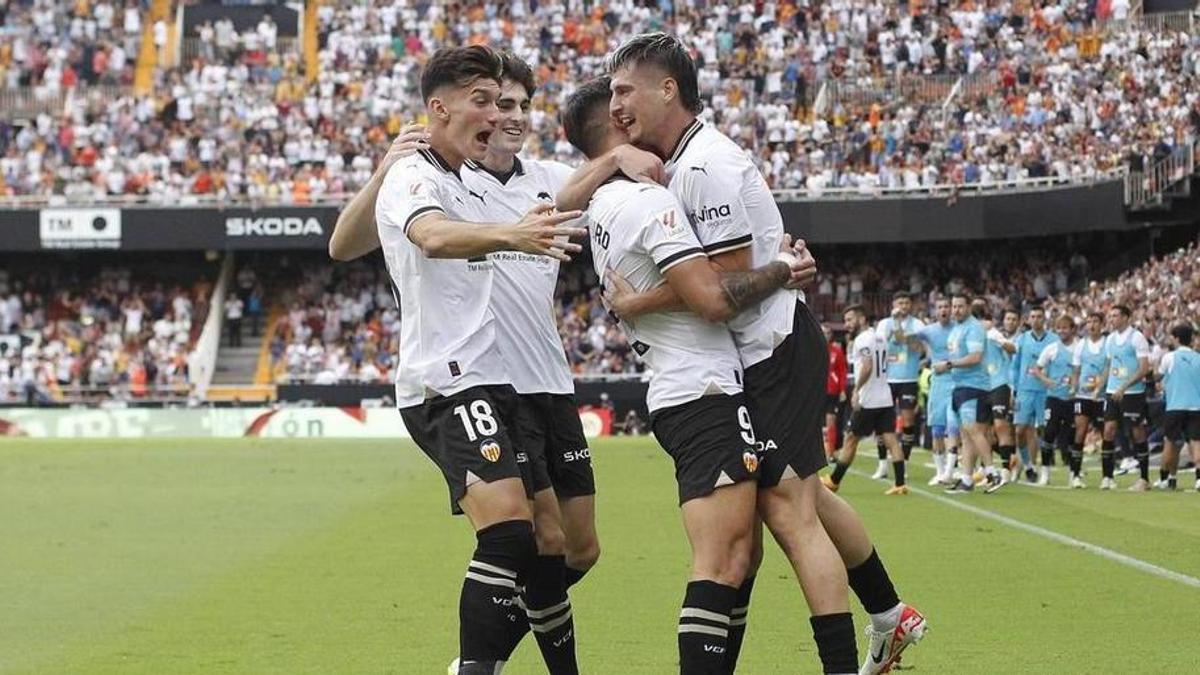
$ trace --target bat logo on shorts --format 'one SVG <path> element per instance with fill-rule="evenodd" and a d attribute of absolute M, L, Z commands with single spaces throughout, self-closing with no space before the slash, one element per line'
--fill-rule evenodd
<path fill-rule="evenodd" d="M 752 473 L 756 472 L 759 464 L 759 460 L 757 454 L 749 451 L 743 452 L 743 462 L 748 472 Z"/>
<path fill-rule="evenodd" d="M 496 462 L 500 459 L 501 453 L 501 448 L 494 440 L 488 439 L 483 442 L 480 447 L 480 452 L 485 459 L 490 462 Z"/>

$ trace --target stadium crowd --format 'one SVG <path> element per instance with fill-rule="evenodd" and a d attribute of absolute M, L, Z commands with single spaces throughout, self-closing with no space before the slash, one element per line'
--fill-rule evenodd
<path fill-rule="evenodd" d="M 1184 149 L 1200 122 L 1198 37 L 1124 21 L 1128 0 L 970 3 L 894 3 L 881 0 L 741 4 L 614 2 L 416 3 L 383 0 L 371 3 L 325 3 L 319 8 L 319 76 L 307 83 L 298 51 L 284 49 L 269 18 L 239 34 L 228 21 L 199 26 L 195 56 L 177 67 L 157 69 L 151 95 L 79 96 L 65 115 L 50 110 L 28 121 L 0 121 L 0 195 L 62 195 L 81 202 L 131 194 L 166 203 L 190 196 L 303 203 L 356 192 L 403 123 L 420 111 L 417 76 L 422 63 L 438 46 L 486 41 L 507 45 L 539 68 L 528 156 L 575 159 L 555 120 L 560 103 L 577 83 L 600 71 L 609 48 L 635 32 L 673 28 L 696 54 L 707 118 L 753 153 L 773 186 L 819 193 L 830 188 L 916 188 L 938 184 L 984 184 L 1038 177 L 1085 177 L 1124 167 L 1138 168 Z M 121 5 L 85 0 L 19 0 L 8 3 L 0 45 L 0 84 L 9 88 L 66 87 L 86 92 L 88 83 L 128 83 L 141 24 L 136 2 Z M 975 81 L 951 102 L 949 84 L 959 75 Z M 895 87 L 904 77 L 926 86 Z"/>
<path fill-rule="evenodd" d="M 0 265 L 0 402 L 50 403 L 68 400 L 130 400 L 150 395 L 188 397 L 188 357 L 207 314 L 213 284 L 199 273 L 188 284 L 160 278 L 126 265 L 103 266 L 90 273 L 80 273 L 65 266 L 46 266 L 39 270 L 24 270 L 20 265 Z"/>

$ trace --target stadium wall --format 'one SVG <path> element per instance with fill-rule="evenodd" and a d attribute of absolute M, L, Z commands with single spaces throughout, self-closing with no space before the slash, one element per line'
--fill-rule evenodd
<path fill-rule="evenodd" d="M 1123 181 L 1032 191 L 1004 191 L 964 194 L 956 197 L 920 195 L 785 201 L 779 203 L 787 231 L 814 243 L 876 243 L 1048 236 L 1085 232 L 1140 229 L 1143 225 L 1126 219 Z M 340 208 L 334 205 L 321 206 L 128 208 L 84 207 L 0 210 L 0 250 L 17 251 L 77 249 L 164 250 L 250 250 L 325 249 Z"/>

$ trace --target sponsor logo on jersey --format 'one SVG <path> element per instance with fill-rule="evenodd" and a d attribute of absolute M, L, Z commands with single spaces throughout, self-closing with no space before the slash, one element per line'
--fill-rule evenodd
<path fill-rule="evenodd" d="M 580 450 L 563 452 L 563 458 L 564 462 L 570 462 L 590 459 L 590 449 L 586 447 Z"/>
<path fill-rule="evenodd" d="M 753 452 L 747 451 L 743 453 L 743 462 L 748 472 L 753 473 L 757 470 L 759 463 L 758 455 Z"/>
<path fill-rule="evenodd" d="M 714 221 L 720 218 L 726 218 L 732 215 L 731 207 L 728 203 L 715 206 L 704 206 L 692 214 L 691 218 L 694 224 L 702 224 Z"/>
<path fill-rule="evenodd" d="M 319 236 L 323 234 L 323 230 L 319 220 L 314 217 L 258 217 L 252 218 L 232 217 L 225 220 L 226 232 L 228 237 L 259 236 L 275 237 L 282 236 L 305 236 L 314 235 Z"/>
<path fill-rule="evenodd" d="M 501 453 L 501 448 L 493 439 L 486 439 L 480 446 L 481 455 L 489 462 L 496 462 L 500 459 Z"/>

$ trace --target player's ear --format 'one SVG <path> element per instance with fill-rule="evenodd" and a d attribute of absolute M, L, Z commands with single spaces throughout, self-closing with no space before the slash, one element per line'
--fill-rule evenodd
<path fill-rule="evenodd" d="M 428 115 L 431 120 L 439 120 L 444 122 L 449 119 L 449 111 L 445 100 L 439 96 L 435 96 L 430 98 L 426 104 Z"/>
<path fill-rule="evenodd" d="M 664 103 L 670 103 L 678 97 L 678 85 L 674 78 L 667 77 L 662 80 L 660 88 Z"/>

